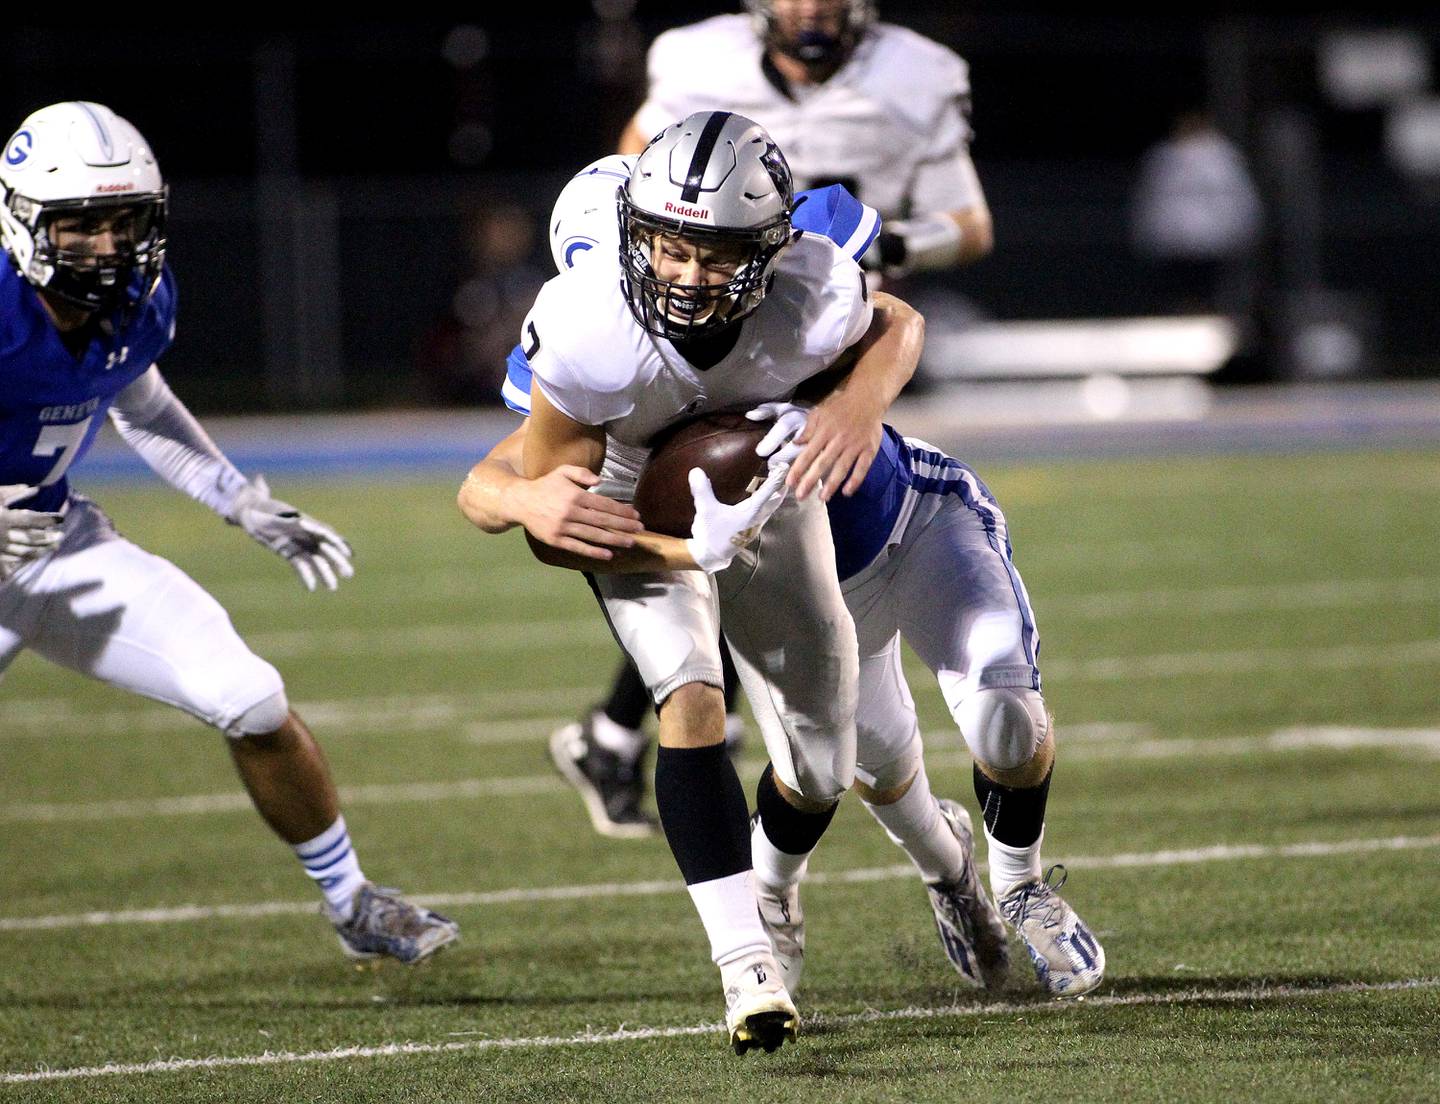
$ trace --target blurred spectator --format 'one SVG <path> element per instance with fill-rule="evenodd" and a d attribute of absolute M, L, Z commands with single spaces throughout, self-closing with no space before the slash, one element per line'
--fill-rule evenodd
<path fill-rule="evenodd" d="M 1152 310 L 1161 313 L 1223 313 L 1238 317 L 1248 309 L 1251 264 L 1261 229 L 1261 201 L 1243 152 L 1202 113 L 1192 112 L 1179 116 L 1170 136 L 1156 144 L 1143 159 L 1132 199 L 1131 238 L 1134 249 L 1147 262 Z"/>
<path fill-rule="evenodd" d="M 535 219 L 526 209 L 513 203 L 497 202 L 472 212 L 465 221 L 464 239 L 470 267 L 458 284 L 446 313 L 434 321 L 419 341 L 415 369 L 425 396 L 436 402 L 450 404 L 499 403 L 506 357 L 515 342 L 525 315 L 548 274 L 532 260 L 536 237 Z"/>

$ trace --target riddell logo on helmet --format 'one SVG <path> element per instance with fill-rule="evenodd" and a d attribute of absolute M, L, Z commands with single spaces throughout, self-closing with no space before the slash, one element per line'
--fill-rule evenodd
<path fill-rule="evenodd" d="M 101 185 L 97 186 L 96 193 L 110 193 L 132 191 L 135 187 L 134 183 L 127 182 L 122 183 L 117 183 Z"/>
<path fill-rule="evenodd" d="M 682 217 L 708 219 L 712 216 L 707 209 L 678 205 L 666 200 L 664 206 L 665 212 Z"/>

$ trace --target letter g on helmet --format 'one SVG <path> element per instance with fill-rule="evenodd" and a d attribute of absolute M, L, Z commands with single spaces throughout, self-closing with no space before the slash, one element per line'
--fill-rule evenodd
<path fill-rule="evenodd" d="M 0 166 L 0 240 L 27 281 L 83 308 L 108 312 L 123 306 L 133 309 L 143 304 L 157 287 L 164 261 L 168 190 L 148 144 L 135 127 L 102 104 L 74 101 L 50 105 L 29 115 L 6 144 Z M 128 213 L 131 234 L 114 253 L 100 255 L 61 250 L 50 236 L 56 219 Z"/>

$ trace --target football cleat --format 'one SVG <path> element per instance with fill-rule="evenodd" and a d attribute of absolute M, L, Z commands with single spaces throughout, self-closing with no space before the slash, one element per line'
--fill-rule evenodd
<path fill-rule="evenodd" d="M 654 835 L 658 828 L 657 821 L 640 807 L 645 791 L 643 777 L 643 755 L 632 761 L 601 746 L 594 738 L 591 718 L 587 717 L 584 721 L 568 724 L 554 731 L 550 738 L 550 751 L 553 762 L 563 777 L 579 792 L 595 831 L 610 838 L 642 838 Z"/>
<path fill-rule="evenodd" d="M 1057 865 L 1051 867 L 1042 879 L 1025 882 L 1011 888 L 998 902 L 1003 915 L 1021 937 L 1033 962 L 1037 977 L 1042 987 L 1056 996 L 1077 996 L 1095 989 L 1104 977 L 1105 953 L 1095 936 L 1057 892 L 1066 881 L 1065 867 Z M 1058 870 L 1058 880 L 1051 881 Z"/>
<path fill-rule="evenodd" d="M 799 1015 L 781 979 L 779 967 L 772 955 L 761 953 L 749 956 L 722 969 L 726 1006 L 726 1024 L 735 1054 L 742 1055 L 757 1047 L 771 1054 L 787 1040 L 793 1042 L 798 1035 Z"/>
<path fill-rule="evenodd" d="M 970 986 L 996 989 L 1002 985 L 1008 971 L 1009 953 L 1004 924 L 981 884 L 973 859 L 973 832 L 968 812 L 956 802 L 943 798 L 938 803 L 942 815 L 961 845 L 964 863 L 960 877 L 953 882 L 927 883 L 926 887 L 944 952 L 958 973 Z"/>
<path fill-rule="evenodd" d="M 405 901 L 396 890 L 379 887 L 367 882 L 356 891 L 351 918 L 342 922 L 331 916 L 341 948 L 348 957 L 359 961 L 390 957 L 410 966 L 424 960 L 459 938 L 459 928 L 456 923 L 428 909 Z"/>

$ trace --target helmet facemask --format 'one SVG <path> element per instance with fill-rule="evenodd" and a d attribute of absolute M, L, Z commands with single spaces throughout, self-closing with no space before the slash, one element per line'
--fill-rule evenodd
<path fill-rule="evenodd" d="M 743 319 L 760 305 L 772 279 L 771 264 L 791 237 L 788 216 L 765 227 L 731 231 L 660 217 L 636 208 L 621 191 L 619 204 L 622 272 L 626 291 L 633 314 L 650 333 L 678 341 L 709 335 Z M 733 274 L 722 282 L 687 284 L 661 278 L 656 272 L 652 257 L 664 238 L 675 238 L 702 252 L 736 260 Z"/>
<path fill-rule="evenodd" d="M 56 200 L 39 202 L 13 192 L 5 198 L 8 230 L 22 229 L 30 243 L 29 255 L 14 258 L 30 283 L 75 306 L 108 315 L 122 307 L 133 308 L 147 301 L 158 283 L 165 260 L 167 197 L 165 189 L 158 193 Z M 92 242 L 103 235 L 109 238 L 105 252 L 97 252 Z"/>
<path fill-rule="evenodd" d="M 847 60 L 874 19 L 874 5 L 868 0 L 842 0 L 837 5 L 837 23 L 834 32 L 816 27 L 802 27 L 792 32 L 782 26 L 782 20 L 775 10 L 775 0 L 747 0 L 746 4 L 766 49 L 795 59 L 814 71 L 835 71 Z"/>
<path fill-rule="evenodd" d="M 148 143 L 133 125 L 102 104 L 85 101 L 67 101 L 43 107 L 27 116 L 7 143 L 0 164 L 0 242 L 26 281 L 55 301 L 108 317 L 121 310 L 127 315 L 141 308 L 158 286 L 165 258 L 165 228 L 168 190 Z"/>
<path fill-rule="evenodd" d="M 713 334 L 740 321 L 759 306 L 770 286 L 776 260 L 791 240 L 792 177 L 783 155 L 762 127 L 745 117 L 722 111 L 698 112 L 660 132 L 640 154 L 625 185 L 617 191 L 621 279 L 633 315 L 650 333 L 676 341 Z M 675 239 L 684 259 L 661 257 L 667 239 Z M 698 262 L 701 281 L 682 284 L 676 276 L 693 279 L 689 272 L 677 272 Z"/>

